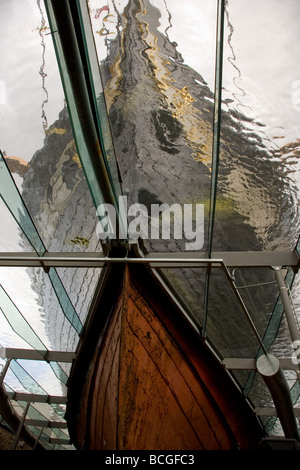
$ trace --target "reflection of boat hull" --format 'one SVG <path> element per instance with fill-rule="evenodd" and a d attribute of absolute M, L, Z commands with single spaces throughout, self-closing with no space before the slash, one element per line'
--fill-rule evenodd
<path fill-rule="evenodd" d="M 70 381 L 67 417 L 71 436 L 77 448 L 88 449 L 152 450 L 229 449 L 238 446 L 243 449 L 255 448 L 262 436 L 261 426 L 227 374 L 173 304 L 160 290 L 158 285 L 143 267 L 129 266 L 124 270 L 118 266 L 116 278 L 112 269 L 103 294 L 103 311 L 101 305 L 87 333 L 76 363 L 74 363 Z M 103 331 L 98 333 L 106 311 L 111 313 Z M 112 284 L 118 292 L 117 298 L 112 299 Z"/>

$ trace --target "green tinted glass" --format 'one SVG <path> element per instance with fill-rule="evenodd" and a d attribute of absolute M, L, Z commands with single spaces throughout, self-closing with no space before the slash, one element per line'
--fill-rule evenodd
<path fill-rule="evenodd" d="M 0 153 L 0 193 L 1 197 L 31 244 L 35 251 L 41 256 L 45 253 L 46 249 L 40 237 L 30 216 L 19 192 L 10 173 L 5 161 L 1 152 Z"/>
<path fill-rule="evenodd" d="M 35 349 L 41 351 L 42 353 L 47 351 L 45 346 L 31 327 L 13 302 L 5 291 L 1 285 L 0 288 L 0 307 L 9 324 L 16 333 Z"/>

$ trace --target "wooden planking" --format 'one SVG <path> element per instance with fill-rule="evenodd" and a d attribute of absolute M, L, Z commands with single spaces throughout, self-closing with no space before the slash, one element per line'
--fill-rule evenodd
<path fill-rule="evenodd" d="M 165 295 L 160 295 L 160 290 L 156 288 L 154 283 L 148 277 L 148 283 L 140 274 L 131 276 L 131 281 L 138 287 L 141 297 L 147 299 L 154 311 L 159 312 L 159 317 L 165 326 L 165 328 L 181 350 L 187 362 L 195 370 L 205 386 L 208 394 L 212 395 L 214 400 L 218 405 L 235 437 L 239 447 L 242 449 L 257 449 L 260 440 L 263 436 L 262 425 L 256 417 L 242 393 L 236 387 L 223 367 L 206 346 L 205 343 L 193 329 L 182 315 L 178 315 L 175 308 Z"/>
<path fill-rule="evenodd" d="M 127 294 L 124 300 L 123 329 L 122 336 L 120 381 L 119 410 L 120 419 L 118 431 L 120 449 L 211 449 L 230 449 L 234 443 L 234 438 L 216 404 L 199 379 L 193 372 L 175 344 L 153 312 L 128 282 L 125 290 Z"/>
<path fill-rule="evenodd" d="M 123 289 L 106 329 L 102 330 L 92 358 L 86 365 L 87 374 L 74 380 L 82 390 L 76 429 L 77 447 L 89 449 L 169 450 L 210 449 L 230 449 L 238 443 L 245 449 L 255 448 L 261 436 L 261 428 L 245 401 L 228 378 L 225 372 L 198 337 L 161 292 L 154 289 L 158 285 L 152 284 L 150 278 L 141 276 L 131 267 L 126 267 Z M 117 301 L 112 296 L 112 305 Z"/>
<path fill-rule="evenodd" d="M 91 407 L 89 411 L 90 415 L 89 431 L 90 435 L 91 449 L 105 449 L 110 450 L 116 448 L 117 416 L 118 383 L 119 367 L 120 333 L 121 326 L 122 300 L 120 299 L 109 326 L 101 348 L 97 358 L 96 368 L 94 374 L 93 386 L 90 392 L 90 399 Z"/>
<path fill-rule="evenodd" d="M 114 449 L 116 444 L 116 422 L 117 410 L 112 408 L 113 404 L 116 402 L 115 398 L 117 391 L 117 382 L 112 384 L 115 370 L 118 370 L 118 360 L 114 362 L 114 358 L 118 359 L 121 311 L 122 302 L 120 298 L 114 313 L 109 322 L 106 332 L 103 337 L 99 335 L 99 340 L 91 362 L 87 367 L 87 371 L 86 376 L 82 378 L 84 382 L 76 429 L 77 439 L 83 449 L 86 446 L 91 449 L 102 449 L 102 447 L 108 449 Z M 109 388 L 109 397 L 112 390 L 115 399 L 106 401 L 106 397 Z"/>

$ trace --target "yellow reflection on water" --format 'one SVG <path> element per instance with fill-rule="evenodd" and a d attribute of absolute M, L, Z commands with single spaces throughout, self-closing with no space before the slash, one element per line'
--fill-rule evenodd
<path fill-rule="evenodd" d="M 144 3 L 140 0 L 140 12 L 135 15 L 138 21 L 137 28 L 140 35 L 140 40 L 143 45 L 143 49 L 138 51 L 139 55 L 143 59 L 148 71 L 152 72 L 152 82 L 150 85 L 157 93 L 157 90 L 163 99 L 157 102 L 158 107 L 163 102 L 169 110 L 173 118 L 177 120 L 181 127 L 187 144 L 192 150 L 192 156 L 195 160 L 203 163 L 210 169 L 211 165 L 212 145 L 212 119 L 207 119 L 207 112 L 204 120 L 202 109 L 201 111 L 197 106 L 198 100 L 194 97 L 186 84 L 183 88 L 174 77 L 169 68 L 174 63 L 162 56 L 159 44 L 159 39 L 155 33 L 150 30 L 150 26 L 146 19 L 147 12 Z M 116 99 L 122 92 L 120 89 L 120 84 L 123 78 L 122 64 L 126 54 L 124 46 L 124 39 L 128 33 L 130 25 L 125 15 L 123 15 L 123 27 L 120 37 L 120 48 L 110 67 L 110 79 L 107 83 L 105 89 L 105 94 L 108 110 L 108 112 Z M 149 86 L 149 80 L 145 84 L 142 77 L 140 81 L 131 92 L 122 110 L 125 114 L 130 112 L 134 114 L 141 111 L 136 106 L 141 101 L 140 94 L 146 94 L 146 86 Z M 155 106 L 155 103 L 151 103 L 150 106 Z"/>

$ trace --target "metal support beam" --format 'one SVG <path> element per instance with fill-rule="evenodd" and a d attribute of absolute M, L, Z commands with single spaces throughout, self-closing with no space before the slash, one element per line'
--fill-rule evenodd
<path fill-rule="evenodd" d="M 286 438 L 291 438 L 300 441 L 297 424 L 294 412 L 289 388 L 286 380 L 281 368 L 278 360 L 275 356 L 268 354 L 259 356 L 257 363 L 257 369 L 267 386 L 270 392 Z"/>
<path fill-rule="evenodd" d="M 0 358 L 5 358 L 9 360 L 14 359 L 36 360 L 40 361 L 53 362 L 62 362 L 71 363 L 75 357 L 75 353 L 71 352 L 59 351 L 46 351 L 48 352 L 34 350 L 14 348 L 6 348 L 0 347 Z"/>
<path fill-rule="evenodd" d="M 1 370 L 0 379 L 0 386 L 2 386 L 6 373 L 10 365 L 11 359 L 8 359 L 4 366 L 2 372 Z"/>
<path fill-rule="evenodd" d="M 32 419 L 29 418 L 25 419 L 25 425 L 30 426 L 36 427 L 44 429 L 44 428 L 48 428 L 67 429 L 67 425 L 66 421 L 52 421 L 37 419 Z"/>
<path fill-rule="evenodd" d="M 33 450 L 35 450 L 37 445 L 40 440 L 41 435 L 42 436 L 44 428 L 41 428 L 41 429 L 38 436 L 37 437 L 35 443 L 33 447 Z"/>
<path fill-rule="evenodd" d="M 18 392 L 13 392 L 7 391 L 7 396 L 11 399 L 9 400 L 20 401 L 30 402 L 34 403 L 35 402 L 53 404 L 66 404 L 67 402 L 67 397 L 63 396 L 54 396 L 46 394 L 44 395 L 38 394 L 34 394 Z"/>
<path fill-rule="evenodd" d="M 275 275 L 279 290 L 280 295 L 288 325 L 292 341 L 300 341 L 300 334 L 296 320 L 290 297 L 288 288 L 284 280 L 281 269 L 280 267 L 274 267 Z"/>
<path fill-rule="evenodd" d="M 291 338 L 293 350 L 297 358 L 297 353 L 300 345 L 300 333 L 292 303 L 292 301 L 290 297 L 289 290 L 286 284 L 283 276 L 281 267 L 274 267 L 275 275 L 281 299 L 283 307 L 289 330 Z M 296 360 L 298 380 L 300 384 L 300 367 L 299 360 L 297 359 Z"/>
<path fill-rule="evenodd" d="M 214 99 L 213 133 L 212 153 L 211 176 L 210 204 L 209 213 L 208 244 L 208 256 L 210 259 L 212 252 L 212 245 L 214 228 L 216 200 L 217 195 L 219 166 L 220 141 L 221 127 L 222 103 L 222 86 L 223 64 L 223 53 L 224 31 L 225 5 L 225 0 L 218 0 L 217 5 L 217 22 L 216 39 L 215 70 Z"/>
<path fill-rule="evenodd" d="M 232 268 L 262 268 L 276 266 L 299 268 L 299 256 L 295 250 L 291 251 L 257 251 L 225 252 L 212 252 L 212 258 L 222 258 L 227 267 Z"/>
<path fill-rule="evenodd" d="M 12 450 L 15 450 L 17 446 L 22 429 L 24 425 L 25 420 L 29 407 L 31 403 L 29 401 L 26 405 L 24 412 L 19 424 L 14 440 Z"/>
<path fill-rule="evenodd" d="M 257 416 L 264 416 L 273 417 L 277 417 L 278 415 L 277 411 L 275 407 L 255 407 L 254 411 Z M 298 418 L 300 418 L 300 408 L 293 408 L 294 415 Z"/>
<path fill-rule="evenodd" d="M 241 252 L 212 252 L 210 259 L 206 252 L 190 252 L 162 253 L 151 253 L 146 255 L 142 258 L 132 258 L 132 262 L 139 262 L 148 263 L 155 267 L 174 267 L 198 267 L 207 268 L 209 262 L 212 267 L 221 267 L 220 262 L 222 262 L 229 268 L 271 268 L 275 266 L 298 268 L 300 264 L 298 254 L 294 251 L 257 251 Z M 33 267 L 47 269 L 54 267 L 82 267 L 99 268 L 104 267 L 107 263 L 118 262 L 130 262 L 131 258 L 117 258 L 114 260 L 105 256 L 103 253 L 94 252 L 86 253 L 48 253 L 43 256 L 39 256 L 31 253 L 13 253 L 2 252 L 0 255 L 0 267 Z"/>
<path fill-rule="evenodd" d="M 41 439 L 41 441 L 47 443 L 57 445 L 71 445 L 71 443 L 70 439 L 66 439 L 50 437 L 49 439 Z"/>
<path fill-rule="evenodd" d="M 256 358 L 223 358 L 222 363 L 226 369 L 233 370 L 256 370 Z M 280 366 L 283 370 L 291 370 L 298 371 L 298 366 L 289 358 L 281 358 L 278 359 Z"/>

